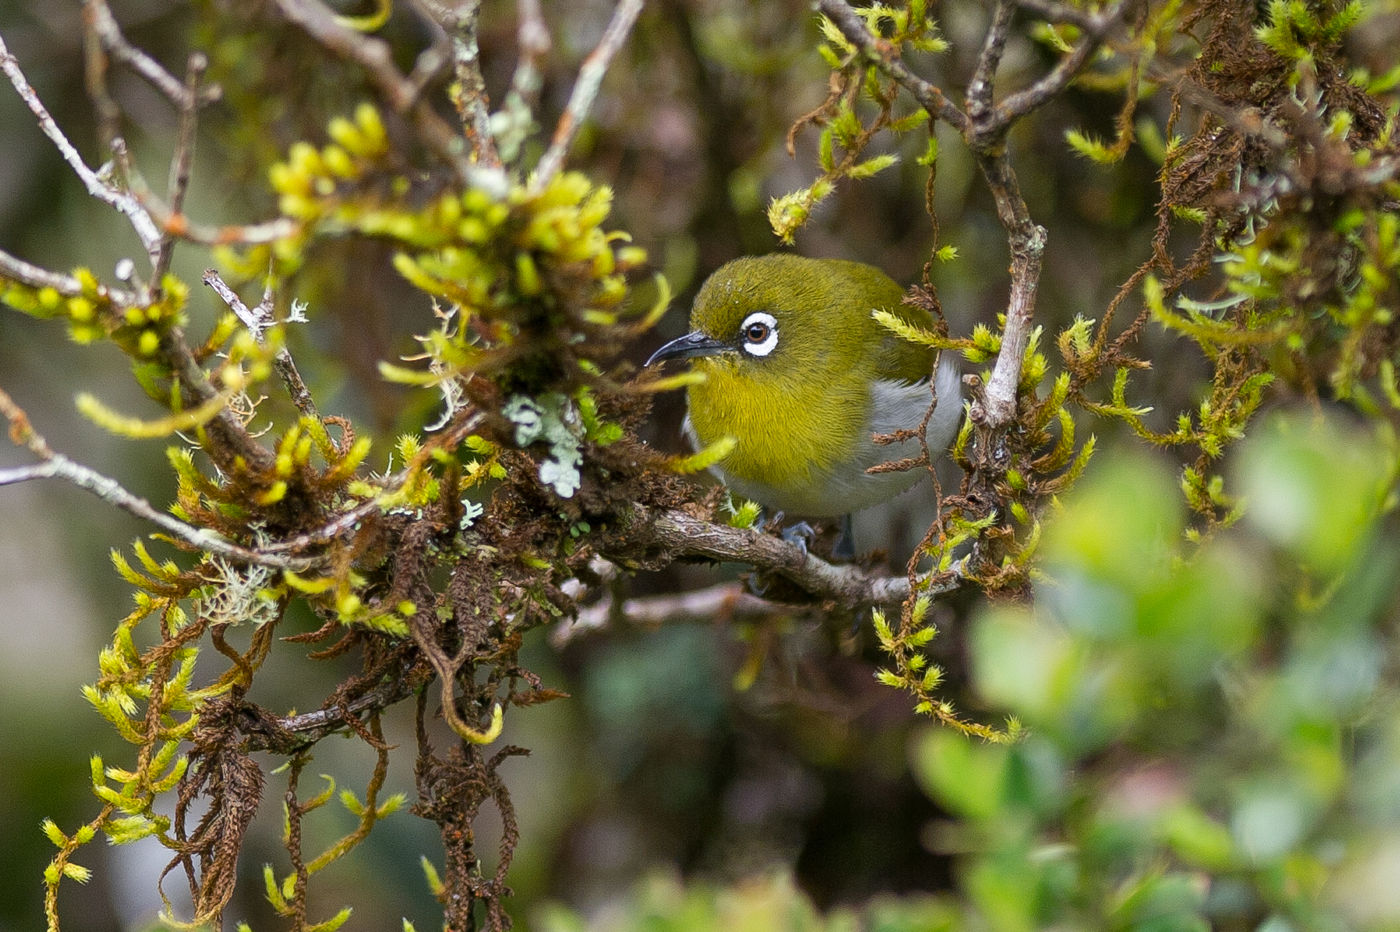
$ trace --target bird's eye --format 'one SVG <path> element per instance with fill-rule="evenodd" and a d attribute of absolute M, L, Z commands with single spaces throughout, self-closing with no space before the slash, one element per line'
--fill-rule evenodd
<path fill-rule="evenodd" d="M 756 312 L 747 316 L 741 324 L 742 350 L 752 356 L 767 356 L 776 348 L 778 341 L 777 320 L 768 312 Z"/>

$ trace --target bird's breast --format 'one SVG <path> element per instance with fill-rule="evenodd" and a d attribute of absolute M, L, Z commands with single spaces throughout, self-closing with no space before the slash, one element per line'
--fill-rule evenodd
<path fill-rule="evenodd" d="M 736 448 L 716 465 L 715 472 L 736 491 L 771 508 L 812 516 L 844 514 L 889 498 L 910 485 L 917 473 L 865 474 L 868 466 L 915 453 L 902 445 L 880 446 L 871 441 L 872 432 L 917 427 L 929 399 L 926 385 L 898 391 L 860 379 L 832 377 L 821 384 L 778 385 L 758 383 L 722 366 L 715 366 L 704 383 L 691 387 L 688 431 L 699 448 L 729 436 L 735 438 Z"/>

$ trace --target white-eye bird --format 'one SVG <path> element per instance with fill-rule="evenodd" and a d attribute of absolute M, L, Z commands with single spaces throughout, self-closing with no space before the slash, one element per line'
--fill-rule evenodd
<path fill-rule="evenodd" d="M 931 401 L 929 381 L 932 374 L 938 402 L 927 428 L 928 447 L 935 456 L 948 447 L 958 428 L 962 411 L 958 368 L 948 352 L 933 374 L 934 351 L 899 338 L 871 317 L 881 309 L 926 330 L 934 324 L 929 312 L 903 304 L 903 290 L 879 269 L 857 262 L 773 254 L 734 260 L 719 268 L 700 288 L 690 316 L 691 332 L 658 348 L 646 365 L 672 358 L 688 359 L 706 379 L 689 387 L 685 430 L 698 450 L 728 435 L 737 443 L 712 469 L 730 489 L 771 509 L 811 517 L 845 516 L 903 493 L 925 472 L 919 469 L 869 474 L 868 467 L 919 453 L 917 439 L 879 446 L 872 435 L 918 429 Z"/>

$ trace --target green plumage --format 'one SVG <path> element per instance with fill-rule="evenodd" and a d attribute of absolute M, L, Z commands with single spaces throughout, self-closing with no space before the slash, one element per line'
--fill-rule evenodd
<path fill-rule="evenodd" d="M 870 465 L 915 453 L 917 444 L 875 447 L 870 434 L 917 427 L 931 399 L 927 385 L 935 359 L 933 351 L 897 338 L 872 318 L 873 310 L 886 310 L 923 329 L 933 326 L 928 312 L 902 304 L 903 290 L 881 271 L 861 263 L 778 254 L 736 260 L 720 268 L 700 289 L 691 316 L 692 342 L 707 337 L 706 349 L 666 354 L 694 356 L 693 367 L 707 378 L 689 389 L 689 430 L 700 447 L 730 435 L 736 447 L 715 469 L 738 492 L 774 508 L 814 516 L 843 514 L 895 495 L 917 479 L 917 472 L 871 476 L 863 472 Z M 930 442 L 946 447 L 959 416 L 956 370 L 950 366 L 938 378 L 941 402 L 929 435 Z M 776 323 L 776 342 L 765 355 L 756 355 L 741 330 L 756 312 L 766 312 Z"/>

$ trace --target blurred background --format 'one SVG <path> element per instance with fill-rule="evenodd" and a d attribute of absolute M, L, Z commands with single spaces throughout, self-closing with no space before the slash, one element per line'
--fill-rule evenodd
<path fill-rule="evenodd" d="M 514 713 L 505 738 L 532 751 L 502 767 L 522 826 L 512 875 L 514 914 L 527 921 L 550 899 L 586 911 L 601 909 L 649 874 L 675 872 L 722 882 L 781 868 L 821 907 L 862 902 L 879 893 L 946 889 L 952 863 L 926 832 L 939 811 L 910 773 L 911 742 L 920 730 L 904 697 L 872 680 L 878 655 L 858 628 L 864 621 L 795 613 L 750 624 L 696 623 L 583 635 L 556 649 L 543 635 L 531 639 L 523 662 L 571 698 Z M 770 199 L 811 182 L 816 132 L 798 134 L 795 159 L 783 150 L 789 125 L 825 99 L 828 71 L 814 51 L 817 22 L 806 0 L 655 0 L 615 62 L 569 163 L 616 189 L 614 224 L 646 248 L 677 294 L 672 312 L 628 357 L 638 363 L 659 343 L 684 331 L 690 297 L 709 272 L 733 256 L 777 249 L 763 213 Z M 128 749 L 79 695 L 130 598 L 107 553 L 150 530 L 69 485 L 32 483 L 0 489 L 0 931 L 35 929 L 42 920 L 41 873 L 53 851 L 39 829 L 45 816 L 69 831 L 96 812 L 86 760 L 94 752 L 119 765 Z M 273 216 L 265 169 L 296 139 L 319 140 L 328 117 L 347 112 L 367 94 L 355 68 L 329 60 L 263 2 L 112 2 L 127 37 L 179 75 L 190 51 L 204 51 L 225 98 L 203 112 L 188 212 L 202 222 L 244 223 Z M 1118 286 L 1148 256 L 1158 167 L 1137 147 L 1111 172 L 1069 155 L 1061 134 L 1068 126 L 1110 136 L 1118 96 L 1076 90 L 1020 126 L 1011 143 L 1032 215 L 1050 231 L 1037 315 L 1051 334 L 1078 314 L 1098 318 Z M 329 241 L 297 284 L 312 323 L 293 333 L 291 348 L 323 412 L 346 415 L 375 436 L 379 469 L 395 435 L 431 420 L 436 398 L 383 382 L 375 364 L 411 351 L 432 310 L 398 282 L 379 244 Z M 73 346 L 61 328 L 0 307 L 0 383 L 56 448 L 161 506 L 174 496 L 162 443 L 114 439 L 76 415 L 73 394 L 88 390 L 123 412 L 153 413 L 115 348 Z M 140 248 L 121 218 L 90 200 L 8 85 L 0 90 L 0 249 L 55 270 L 87 265 L 103 277 Z M 797 238 L 798 252 L 870 261 L 903 283 L 917 282 L 934 243 L 915 133 L 898 167 L 836 194 Z M 941 243 L 956 245 L 960 258 L 930 269 L 954 335 L 994 322 L 1007 292 L 1005 238 L 977 172 L 953 136 L 942 138 L 934 200 Z M 438 913 L 417 861 L 440 851 L 431 825 L 403 812 L 377 827 L 367 848 L 321 875 L 312 902 L 326 915 L 353 901 L 352 928 L 434 927 Z M 102 162 L 83 80 L 81 6 L 60 0 L 0 1 L 0 35 L 58 122 L 92 165 Z M 96 872 L 89 885 L 64 887 L 66 930 L 145 929 L 161 906 L 153 888 L 167 854 L 150 841 L 119 849 L 93 844 L 78 859 Z M 612 10 L 603 0 L 542 3 L 554 48 L 544 61 L 543 123 L 550 127 Z M 1149 327 L 1143 351 L 1157 367 L 1134 378 L 1159 428 L 1192 403 L 1208 370 L 1192 345 Z M 120 68 L 111 76 L 136 162 L 159 187 L 173 142 L 174 115 L 149 88 Z M 241 866 L 246 878 L 228 913 L 270 927 L 260 876 L 263 862 L 283 868 L 279 783 L 273 778 Z M 986 26 L 980 4 L 960 4 L 939 21 L 954 51 L 911 64 L 957 96 Z M 286 678 L 265 675 L 252 699 L 272 709 L 312 708 L 344 672 L 328 661 L 313 684 L 297 646 L 285 645 Z M 488 91 L 499 101 L 515 66 L 515 4 L 485 2 L 481 43 Z M 978 717 L 978 699 L 963 692 L 965 599 L 937 606 L 941 635 L 934 652 L 955 672 L 947 692 Z M 359 742 L 323 741 L 309 770 L 361 790 L 374 763 Z M 733 575 L 733 568 L 682 567 L 634 580 L 634 594 L 703 586 Z M 1014 89 L 1055 61 L 1049 48 L 1018 39 L 1008 49 L 1001 86 Z M 428 37 L 406 3 L 383 30 L 407 66 Z M 658 398 L 650 441 L 680 451 L 681 396 Z M 331 807 L 309 820 L 308 850 L 351 829 L 354 820 Z M 190 283 L 213 261 L 206 250 L 180 247 L 173 270 Z M 214 296 L 194 285 L 189 314 L 196 334 L 215 318 Z M 399 708 L 386 721 L 390 742 L 411 745 L 411 710 Z M 888 538 L 890 516 L 866 517 L 867 542 Z M 386 790 L 413 793 L 406 754 Z M 1161 126 L 1166 102 L 1146 99 L 1141 115 Z M 24 451 L 0 446 L 0 467 L 27 462 Z M 282 634 L 314 629 L 312 618 L 290 617 Z M 488 813 L 481 832 L 500 831 Z"/>

